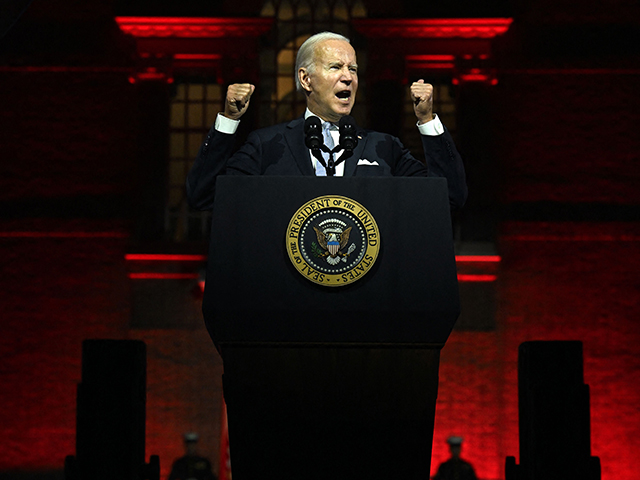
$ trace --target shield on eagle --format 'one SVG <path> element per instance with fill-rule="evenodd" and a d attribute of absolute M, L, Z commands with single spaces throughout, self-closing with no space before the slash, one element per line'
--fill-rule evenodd
<path fill-rule="evenodd" d="M 328 252 L 331 258 L 335 258 L 340 254 L 340 250 L 344 248 L 347 245 L 352 227 L 345 228 L 344 222 L 336 219 L 330 219 L 323 222 L 317 227 L 313 227 L 316 233 L 318 242 L 322 248 Z"/>

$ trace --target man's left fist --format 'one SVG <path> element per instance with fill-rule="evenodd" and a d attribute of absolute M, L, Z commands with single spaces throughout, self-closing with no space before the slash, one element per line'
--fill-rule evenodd
<path fill-rule="evenodd" d="M 433 87 L 431 84 L 425 83 L 423 78 L 412 84 L 410 88 L 411 98 L 413 103 L 414 111 L 418 119 L 421 124 L 425 123 L 433 119 Z"/>

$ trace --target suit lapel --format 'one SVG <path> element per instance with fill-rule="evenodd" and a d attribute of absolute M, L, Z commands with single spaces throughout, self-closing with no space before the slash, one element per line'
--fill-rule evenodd
<path fill-rule="evenodd" d="M 304 118 L 301 117 L 292 121 L 287 124 L 287 129 L 285 133 L 285 140 L 292 154 L 295 161 L 303 175 L 308 176 L 313 176 L 316 174 L 313 170 L 309 151 L 304 142 Z"/>

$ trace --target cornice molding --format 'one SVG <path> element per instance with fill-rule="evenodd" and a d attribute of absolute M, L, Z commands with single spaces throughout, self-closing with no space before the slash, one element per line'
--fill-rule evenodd
<path fill-rule="evenodd" d="M 269 18 L 224 18 L 202 17 L 116 17 L 115 19 L 121 31 L 137 38 L 200 38 L 245 37 L 257 37 L 267 32 L 271 27 L 273 19 Z"/>
<path fill-rule="evenodd" d="M 506 33 L 514 19 L 508 18 L 475 18 L 459 19 L 357 19 L 352 22 L 357 31 L 370 38 L 393 38 L 430 39 L 453 38 L 480 39 L 489 39 Z"/>

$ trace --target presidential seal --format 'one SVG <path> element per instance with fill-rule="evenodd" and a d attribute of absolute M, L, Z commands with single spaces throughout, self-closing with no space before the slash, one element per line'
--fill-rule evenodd
<path fill-rule="evenodd" d="M 315 198 L 301 206 L 294 214 L 288 226 L 286 234 L 286 246 L 289 257 L 297 271 L 310 281 L 321 285 L 335 287 L 347 285 L 360 279 L 370 270 L 377 258 L 380 247 L 380 235 L 377 224 L 370 212 L 356 201 L 342 196 L 328 195 Z"/>

